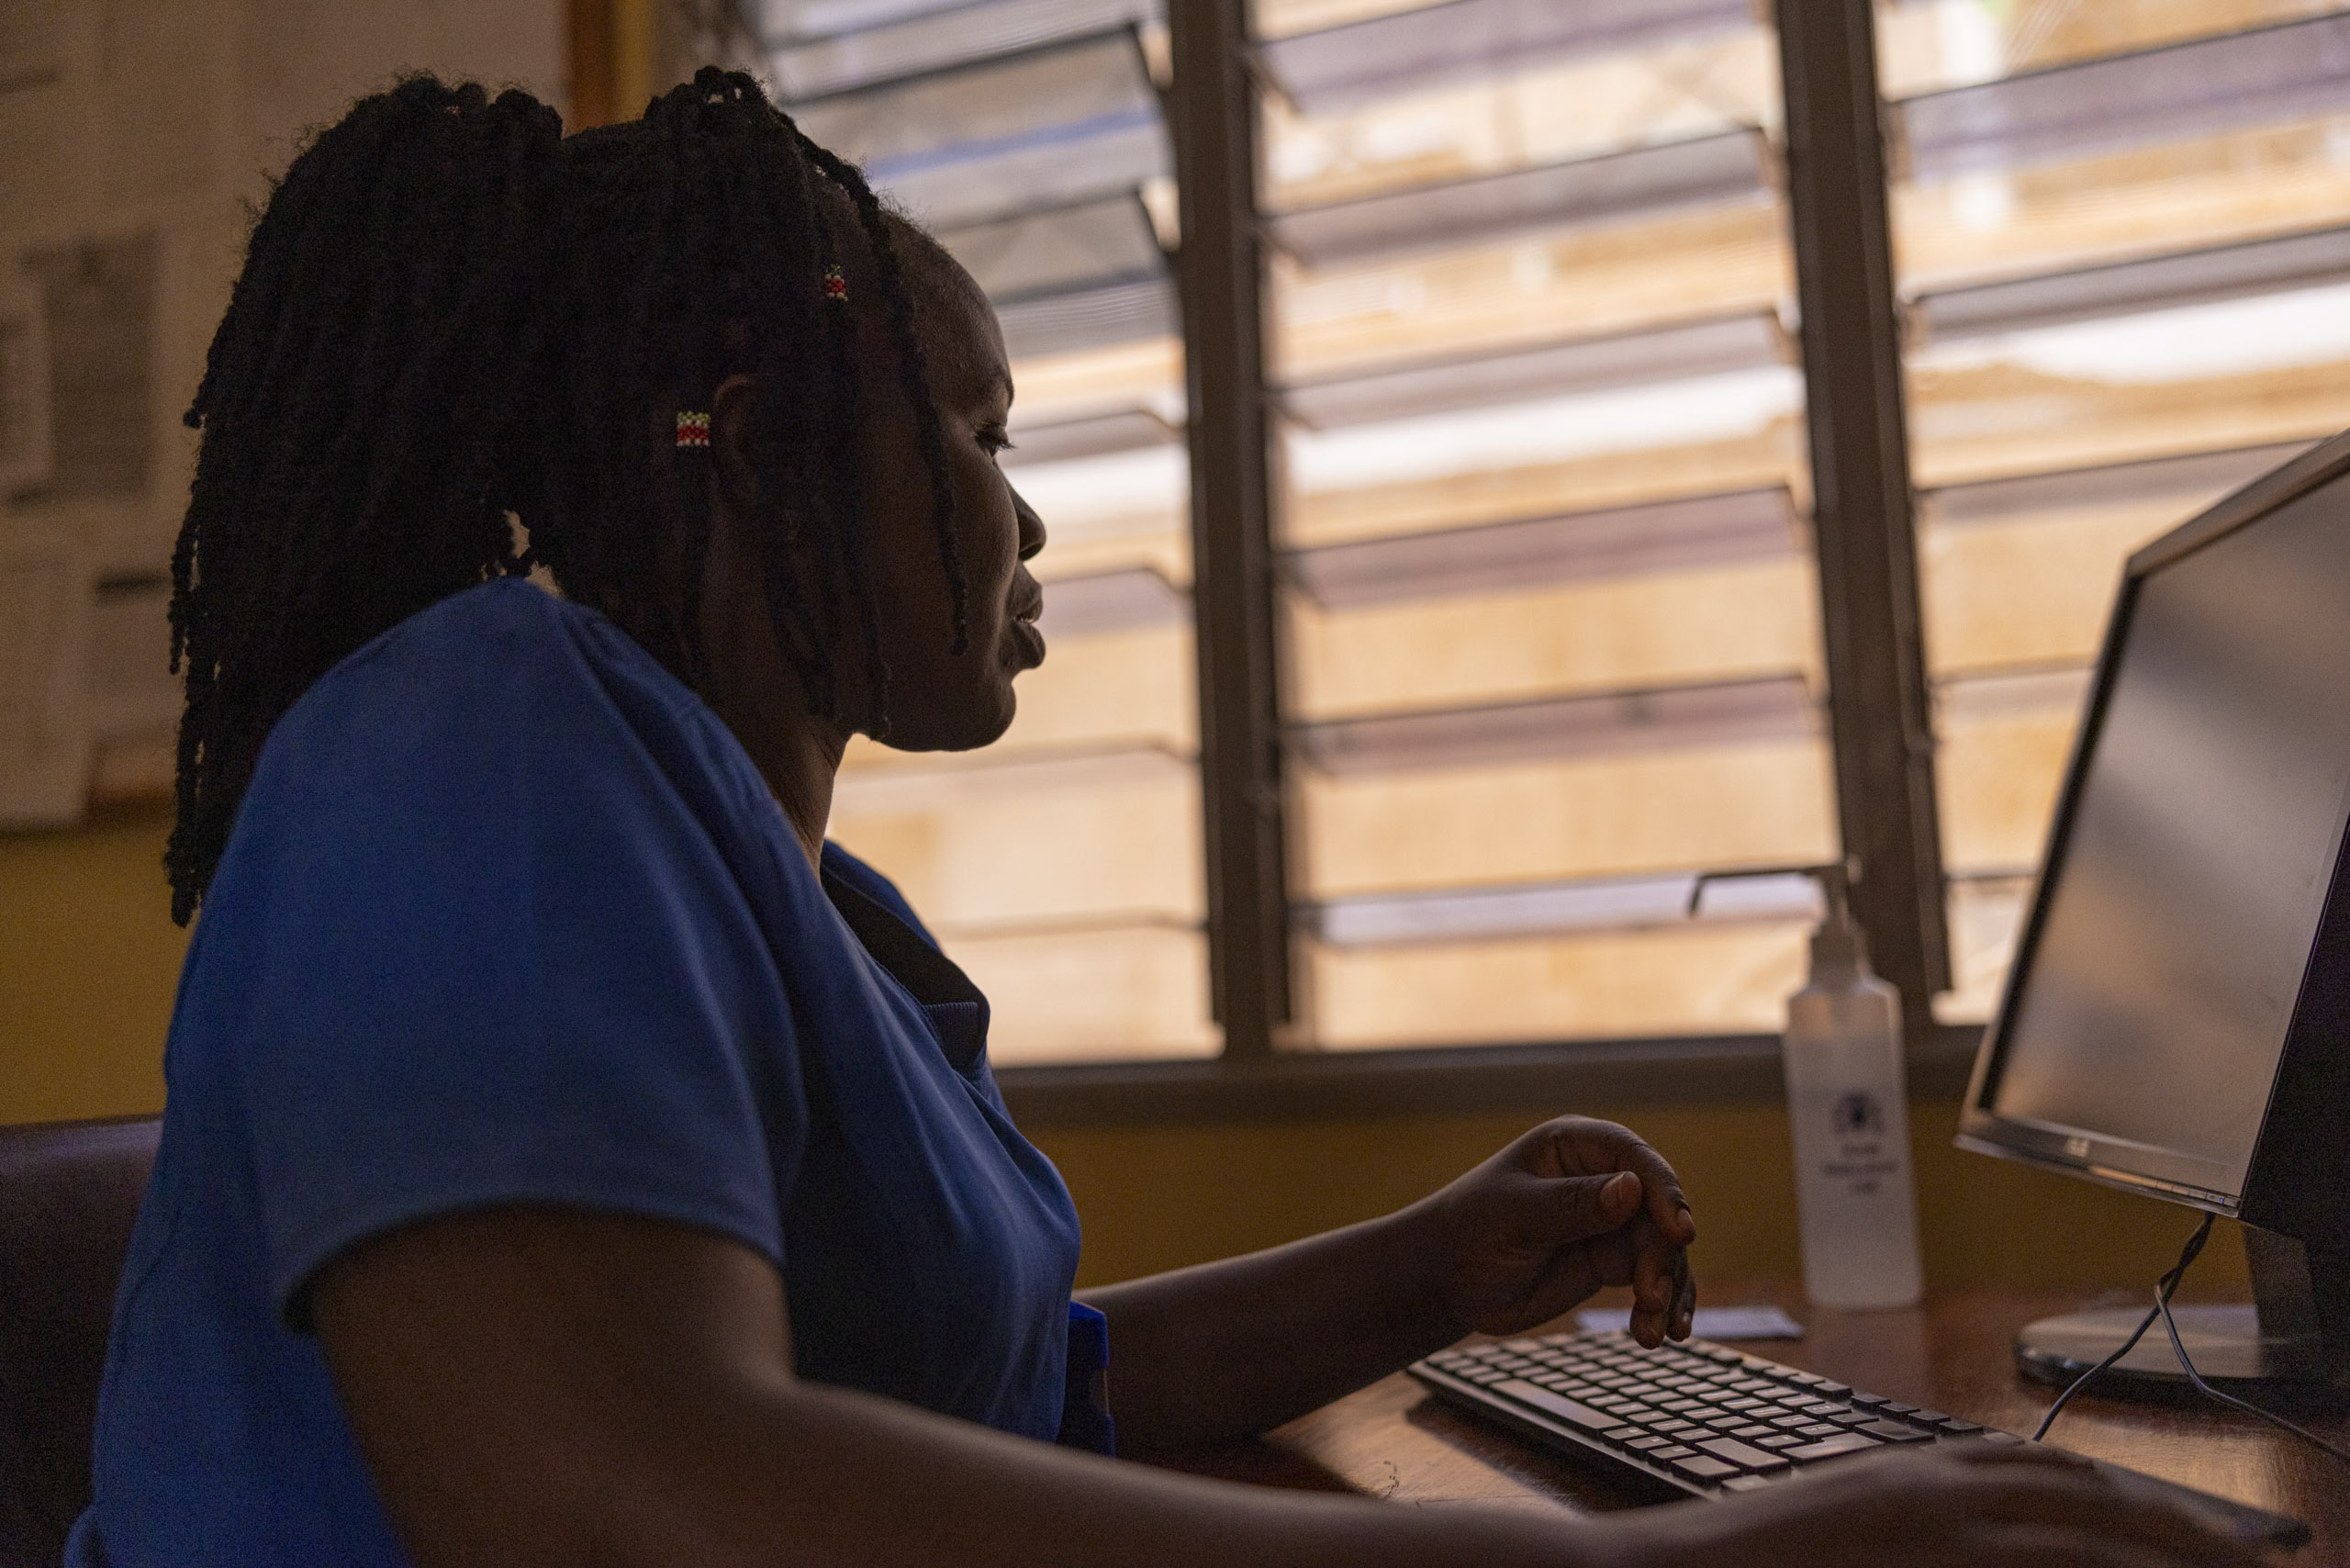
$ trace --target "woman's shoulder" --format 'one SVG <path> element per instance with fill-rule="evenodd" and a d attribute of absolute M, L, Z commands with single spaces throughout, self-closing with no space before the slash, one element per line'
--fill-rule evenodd
<path fill-rule="evenodd" d="M 713 712 L 645 650 L 604 616 L 513 578 L 470 588 L 410 616 L 338 664 L 289 709 L 268 737 L 247 803 L 304 818 L 332 808 L 322 794 L 397 802 L 407 814 L 498 802 L 506 812 L 655 810 L 699 819 L 705 829 L 734 834 L 766 797 L 755 767 Z"/>
<path fill-rule="evenodd" d="M 289 711 L 288 717 L 346 700 L 355 691 L 426 680 L 452 694 L 576 681 L 621 673 L 641 680 L 665 680 L 687 699 L 691 695 L 632 639 L 600 614 L 519 578 L 498 578 L 451 595 L 397 622 L 331 667 Z"/>
<path fill-rule="evenodd" d="M 412 762 L 455 749 L 475 756 L 523 748 L 544 756 L 551 742 L 611 729 L 666 732 L 706 745 L 718 723 L 697 696 L 606 617 L 519 579 L 493 580 L 448 597 L 406 618 L 332 666 L 289 709 L 274 731 L 263 754 L 297 752 L 315 764 L 326 756 L 351 760 L 389 751 Z"/>

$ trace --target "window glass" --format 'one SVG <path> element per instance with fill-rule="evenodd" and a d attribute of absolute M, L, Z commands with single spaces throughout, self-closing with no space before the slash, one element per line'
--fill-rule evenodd
<path fill-rule="evenodd" d="M 1746 0 L 1258 0 L 1254 19 L 1269 86 L 1262 131 L 1271 265 L 1268 348 L 1278 410 L 1293 890 L 1301 909 L 1303 1034 L 1315 1046 L 1351 1048 L 1776 1030 L 1799 976 L 1813 900 L 1798 879 L 1717 884 L 1687 913 L 1699 872 L 1816 863 L 1835 854 L 1787 245 L 1778 175 L 1776 48 Z"/>
<path fill-rule="evenodd" d="M 886 197 L 928 226 L 987 290 L 1003 327 L 1017 392 L 1004 470 L 1046 521 L 1050 543 L 1031 566 L 1046 586 L 1046 663 L 1020 679 L 1018 716 L 1003 739 L 977 754 L 912 755 L 855 740 L 840 775 L 830 834 L 894 879 L 993 1005 L 990 1051 L 998 1064 L 1211 1054 L 1218 1041 L 1207 1013 L 1181 348 L 1169 252 L 1175 237 L 1171 155 L 1159 107 L 1167 55 L 1156 0 L 992 0 L 950 7 L 912 0 L 769 0 L 762 19 L 780 94 L 811 135 L 860 162 Z"/>
<path fill-rule="evenodd" d="M 1909 419 L 1930 676 L 1934 683 L 1940 795 L 1957 988 L 1941 1005 L 1952 1020 L 1980 1020 L 1996 1003 L 2121 563 L 2132 549 L 2350 420 L 2350 7 L 2298 0 L 1909 0 L 1879 6 L 1879 65 L 1895 153 L 1894 239 L 1906 319 Z"/>

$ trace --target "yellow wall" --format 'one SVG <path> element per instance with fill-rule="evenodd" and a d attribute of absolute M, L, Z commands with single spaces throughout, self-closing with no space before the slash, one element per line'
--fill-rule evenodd
<path fill-rule="evenodd" d="M 171 924 L 162 862 L 168 814 L 144 810 L 72 833 L 0 834 L 0 1124 L 150 1113 L 162 1105 L 162 1048 L 187 934 Z"/>
<path fill-rule="evenodd" d="M 1529 1114 L 1046 1131 L 1036 1138 L 1069 1181 L 1087 1226 L 1081 1282 L 1097 1283 L 1245 1250 L 1384 1213 L 1451 1179 L 1540 1118 Z M 1941 1292 L 1974 1284 L 2088 1293 L 2112 1288 L 2149 1290 L 2193 1226 L 2187 1211 L 1956 1149 L 1954 1102 L 1913 1106 L 1913 1134 L 1930 1287 Z M 1633 1125 L 1676 1163 L 1701 1227 L 1695 1259 L 1702 1279 L 1793 1274 L 1798 1267 L 1788 1134 L 1782 1107 L 1768 1104 L 1659 1108 L 1571 1107 Z M 2240 1243 L 2220 1236 L 2198 1265 L 2188 1294 L 2244 1295 L 2249 1290 Z"/>
<path fill-rule="evenodd" d="M 167 819 L 151 812 L 70 834 L 0 836 L 0 1123 L 153 1112 L 162 1103 L 160 1054 L 185 935 L 170 924 L 160 863 Z M 1050 1131 L 1037 1140 L 1065 1172 L 1086 1221 L 1085 1282 L 1098 1282 L 1245 1250 L 1379 1214 L 1408 1202 L 1479 1161 L 1537 1117 L 1428 1116 L 1296 1123 L 1189 1125 Z M 2184 1211 L 1953 1149 L 1955 1105 L 1938 1102 L 1915 1108 L 1916 1148 L 1930 1279 L 1938 1289 L 1979 1282 L 2073 1291 L 2145 1287 L 2170 1262 L 2190 1225 Z M 1677 1162 L 1702 1226 L 1697 1263 L 1713 1279 L 1793 1272 L 1797 1262 L 1785 1118 L 1776 1105 L 1650 1108 L 1572 1107 L 1633 1124 Z M 2198 1294 L 2245 1291 L 2242 1249 L 2224 1237 L 2196 1268 Z"/>

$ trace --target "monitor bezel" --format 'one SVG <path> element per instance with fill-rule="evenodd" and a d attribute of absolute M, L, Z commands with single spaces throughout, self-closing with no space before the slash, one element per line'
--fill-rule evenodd
<path fill-rule="evenodd" d="M 2135 551 L 2125 563 L 2080 722 L 2075 732 L 2057 802 L 1998 1008 L 1984 1029 L 1963 1108 L 1957 1144 L 1976 1152 L 2019 1160 L 2105 1185 L 2235 1217 L 2255 1181 L 2260 1148 L 2277 1107 L 2274 1081 L 2251 1162 L 2233 1193 L 2205 1186 L 2191 1179 L 2203 1161 L 2098 1135 L 2000 1114 L 1991 1109 L 2020 991 L 2040 942 L 2054 871 L 2065 856 L 2087 764 L 2101 727 L 2137 596 L 2147 577 L 2350 473 L 2350 431 L 2344 431 L 2253 481 Z M 2343 858 L 2350 850 L 2350 833 L 2344 833 L 2317 929 L 2322 933 L 2342 919 Z M 2307 966 L 2278 1063 L 2281 1075 L 2309 994 Z"/>

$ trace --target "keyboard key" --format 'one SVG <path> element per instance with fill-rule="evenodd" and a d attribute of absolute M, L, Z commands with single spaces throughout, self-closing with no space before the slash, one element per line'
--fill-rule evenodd
<path fill-rule="evenodd" d="M 1837 1413 L 1848 1407 L 1832 1402 L 1823 1401 L 1817 1401 L 1805 1404 L 1797 1407 L 1801 1412 L 1824 1417 Z"/>
<path fill-rule="evenodd" d="M 1650 1457 L 1662 1461 L 1691 1456 L 1697 1452 L 1695 1449 L 1682 1445 L 1672 1445 L 1650 1450 Z"/>
<path fill-rule="evenodd" d="M 2014 1434 L 1998 1430 L 1986 1430 L 1981 1433 L 1980 1440 L 2002 1446 L 2022 1443 L 2027 1439 Z"/>
<path fill-rule="evenodd" d="M 1815 1385 L 1817 1391 L 1825 1397 L 1835 1399 L 1848 1399 L 1853 1391 L 1847 1385 L 1824 1380 Z"/>
<path fill-rule="evenodd" d="M 1729 1428 L 1728 1435 L 1732 1438 L 1743 1439 L 1751 1439 L 1774 1435 L 1774 1428 L 1758 1424 L 1751 1424 Z"/>
<path fill-rule="evenodd" d="M 1608 1429 L 1598 1434 L 1603 1441 L 1628 1444 L 1633 1440 L 1648 1436 L 1646 1429 L 1639 1427 L 1621 1427 Z M 1662 1442 L 1668 1439 L 1659 1438 L 1655 1441 Z"/>
<path fill-rule="evenodd" d="M 1846 1426 L 1859 1426 L 1879 1417 L 1872 1411 L 1843 1406 L 1839 1408 L 1832 1413 L 1821 1415 L 1818 1419 L 1825 1422 Z"/>
<path fill-rule="evenodd" d="M 1798 1435 L 1818 1439 L 1839 1435 L 1843 1429 L 1832 1424 L 1825 1423 L 1815 1423 L 1796 1429 Z M 1910 1432 L 1909 1436 L 1916 1436 L 1915 1432 Z"/>
<path fill-rule="evenodd" d="M 1511 1380 L 1494 1385 L 1494 1391 L 1566 1421 L 1582 1429 L 1595 1433 L 1617 1428 L 1624 1424 L 1613 1416 L 1550 1392 L 1522 1380 Z"/>
<path fill-rule="evenodd" d="M 1952 1419 L 1947 1414 L 1921 1408 L 1907 1414 L 1904 1418 L 1915 1424 L 1929 1426 L 1941 1426 Z"/>
<path fill-rule="evenodd" d="M 1671 1420 L 1651 1424 L 1649 1429 L 1658 1433 L 1672 1436 L 1703 1432 L 1708 1429 L 1684 1420 Z"/>
<path fill-rule="evenodd" d="M 1670 1467 L 1677 1473 L 1688 1478 L 1702 1481 L 1717 1481 L 1740 1474 L 1737 1466 L 1720 1460 L 1703 1455 L 1670 1461 Z"/>
<path fill-rule="evenodd" d="M 1768 1422 L 1769 1426 L 1785 1430 L 1793 1430 L 1817 1424 L 1809 1417 L 1797 1415 L 1778 1417 Z"/>
<path fill-rule="evenodd" d="M 1753 1439 L 1757 1447 L 1771 1450 L 1787 1449 L 1803 1445 L 1808 1440 L 1794 1433 L 1783 1432 Z"/>
<path fill-rule="evenodd" d="M 1904 1424 L 1887 1420 L 1878 1420 L 1852 1429 L 1857 1433 L 1869 1435 L 1886 1442 L 1931 1441 L 1931 1434 Z"/>
<path fill-rule="evenodd" d="M 1888 1414 L 1907 1417 L 1918 1412 L 1919 1407 L 1909 1404 L 1896 1402 L 1887 1402 L 1881 1407 Z"/>
<path fill-rule="evenodd" d="M 1783 1450 L 1786 1457 L 1795 1462 L 1807 1463 L 1847 1454 L 1868 1451 L 1881 1446 L 1875 1440 L 1853 1432 L 1843 1432 L 1835 1437 L 1825 1439 L 1799 1447 L 1790 1448 Z"/>
<path fill-rule="evenodd" d="M 1893 1402 L 1886 1396 L 1859 1393 L 1855 1393 L 1850 1395 L 1850 1403 L 1855 1406 L 1874 1408 L 1882 1407 Z"/>
<path fill-rule="evenodd" d="M 1945 1432 L 1954 1435 L 1966 1435 L 1982 1431 L 1983 1428 L 1978 1424 L 1956 1418 L 1947 1418 L 1940 1424 Z"/>
<path fill-rule="evenodd" d="M 1623 1445 L 1628 1449 L 1644 1452 L 1673 1445 L 1666 1438 L 1651 1436 L 1640 1436 L 1632 1439 Z"/>
<path fill-rule="evenodd" d="M 1774 1472 L 1786 1467 L 1789 1462 L 1780 1455 L 1735 1439 L 1717 1439 L 1699 1442 L 1696 1446 L 1706 1452 L 1749 1471 Z"/>

